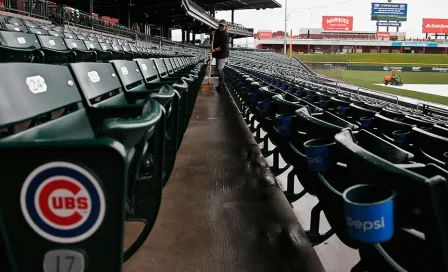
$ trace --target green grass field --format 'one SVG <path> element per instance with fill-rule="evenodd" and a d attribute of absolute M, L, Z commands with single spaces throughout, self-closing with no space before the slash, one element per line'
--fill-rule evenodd
<path fill-rule="evenodd" d="M 374 71 L 356 71 L 342 70 L 340 72 L 342 77 L 342 81 L 363 87 L 397 95 L 405 96 L 427 101 L 448 105 L 448 97 L 440 96 L 412 91 L 397 89 L 389 87 L 374 85 L 383 83 L 384 76 L 392 74 L 390 72 Z M 445 73 L 439 73 L 423 72 L 419 73 L 415 72 L 400 72 L 401 77 L 404 82 L 404 87 L 408 84 L 448 84 L 448 75 Z M 337 78 L 337 74 L 340 71 L 332 70 L 317 70 L 314 72 L 334 78 Z"/>
<path fill-rule="evenodd" d="M 303 55 L 299 54 L 294 56 L 305 62 L 348 62 L 351 60 L 352 63 L 362 63 L 379 64 L 383 65 L 388 64 L 407 64 L 412 65 L 416 64 L 420 65 L 435 66 L 435 65 L 439 66 L 448 65 L 448 55 L 436 54 L 374 54 L 365 53 L 361 54 L 313 54 Z"/>

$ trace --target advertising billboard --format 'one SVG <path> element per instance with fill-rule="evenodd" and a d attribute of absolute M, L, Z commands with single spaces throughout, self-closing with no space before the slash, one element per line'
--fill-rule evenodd
<path fill-rule="evenodd" d="M 422 31 L 424 33 L 442 33 L 447 34 L 448 32 L 448 19 L 441 19 L 427 18 L 423 18 Z"/>
<path fill-rule="evenodd" d="M 272 36 L 272 32 L 268 32 L 264 31 L 265 32 L 258 32 L 258 38 L 261 39 L 272 39 L 273 35 Z"/>
<path fill-rule="evenodd" d="M 371 20 L 382 21 L 406 21 L 407 19 L 407 4 L 397 3 L 372 3 L 371 14 Z"/>
<path fill-rule="evenodd" d="M 353 16 L 322 16 L 322 28 L 325 30 L 333 30 L 348 31 L 352 31 L 353 29 Z"/>
<path fill-rule="evenodd" d="M 391 35 L 390 36 L 390 32 L 376 32 L 376 38 L 384 38 L 389 39 Z"/>
<path fill-rule="evenodd" d="M 436 43 L 431 43 L 413 42 L 392 42 L 392 46 L 397 46 L 414 47 L 438 47 L 438 44 Z"/>
<path fill-rule="evenodd" d="M 376 26 L 381 27 L 400 27 L 403 25 L 399 22 L 378 22 L 377 21 Z"/>

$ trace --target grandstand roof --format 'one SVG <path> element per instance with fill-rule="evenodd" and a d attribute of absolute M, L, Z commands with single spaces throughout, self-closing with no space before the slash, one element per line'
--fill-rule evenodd
<path fill-rule="evenodd" d="M 208 8 L 212 7 L 212 5 L 215 5 L 215 10 L 232 10 L 253 9 L 259 9 L 276 8 L 280 8 L 281 4 L 274 0 L 196 0 L 197 3 Z"/>

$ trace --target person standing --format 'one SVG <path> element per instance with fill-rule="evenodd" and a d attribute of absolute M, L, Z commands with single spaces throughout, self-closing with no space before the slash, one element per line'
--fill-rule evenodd
<path fill-rule="evenodd" d="M 216 66 L 217 72 L 219 76 L 219 86 L 215 89 L 219 92 L 224 90 L 224 72 L 223 70 L 229 56 L 229 49 L 230 37 L 228 33 L 228 23 L 224 20 L 219 20 L 219 25 L 218 30 L 211 33 L 215 36 L 214 38 L 213 49 L 211 49 L 212 55 L 216 60 Z"/>

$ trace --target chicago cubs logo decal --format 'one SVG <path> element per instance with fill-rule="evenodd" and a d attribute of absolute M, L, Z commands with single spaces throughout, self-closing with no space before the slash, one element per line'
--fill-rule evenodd
<path fill-rule="evenodd" d="M 20 200 L 22 212 L 27 222 L 36 233 L 48 240 L 59 243 L 75 243 L 86 239 L 96 232 L 104 219 L 105 211 L 105 198 L 101 187 L 95 178 L 88 172 L 84 169 L 74 164 L 65 162 L 52 162 L 43 165 L 31 172 L 22 186 Z"/>

